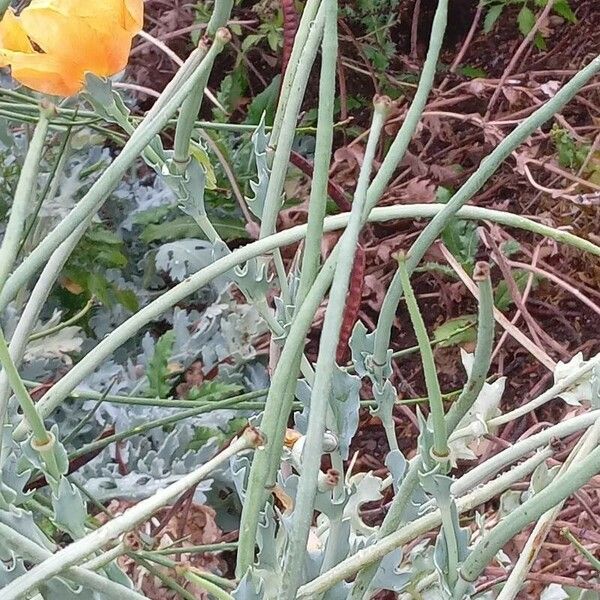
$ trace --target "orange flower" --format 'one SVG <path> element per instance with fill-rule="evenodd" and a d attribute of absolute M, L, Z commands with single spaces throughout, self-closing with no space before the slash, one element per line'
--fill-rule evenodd
<path fill-rule="evenodd" d="M 48 94 L 66 96 L 77 94 L 84 85 L 85 73 L 89 72 L 99 76 L 110 76 L 122 70 L 127 63 L 133 37 L 141 30 L 143 18 L 143 0 L 34 0 L 17 16 L 9 8 L 0 22 L 0 67 L 10 65 L 13 77 L 27 87 Z"/>

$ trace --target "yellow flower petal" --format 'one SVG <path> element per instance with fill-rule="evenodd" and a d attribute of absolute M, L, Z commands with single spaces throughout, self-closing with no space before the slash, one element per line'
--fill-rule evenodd
<path fill-rule="evenodd" d="M 68 96 L 74 95 L 82 89 L 84 80 L 83 71 L 77 69 L 74 65 L 49 54 L 13 52 L 0 50 L 0 63 L 4 62 L 4 65 L 10 65 L 12 77 L 29 88 L 51 95 Z"/>
<path fill-rule="evenodd" d="M 101 29 L 118 26 L 122 28 L 133 36 L 139 32 L 143 24 L 143 0 L 106 0 L 100 1 L 84 0 L 33 0 L 26 10 L 43 10 L 50 9 L 69 17 L 81 19 L 89 21 L 88 25 Z"/>
<path fill-rule="evenodd" d="M 143 21 L 143 0 L 32 0 L 17 18 L 12 10 L 7 11 L 0 24 L 0 66 L 11 66 L 13 77 L 28 87 L 43 92 L 56 95 L 72 95 L 82 89 L 85 73 L 90 72 L 99 76 L 110 76 L 120 71 L 126 66 L 133 36 L 141 29 Z M 43 51 L 38 53 L 32 42 Z"/>
<path fill-rule="evenodd" d="M 12 9 L 9 8 L 0 22 L 0 48 L 11 51 L 28 53 L 34 51 L 28 37 L 19 20 L 15 15 Z"/>
<path fill-rule="evenodd" d="M 33 10 L 29 7 L 22 12 L 20 18 L 31 39 L 48 54 L 66 59 L 78 65 L 83 72 L 88 71 L 100 76 L 110 76 L 120 71 L 126 66 L 131 46 L 131 37 L 127 32 L 117 27 L 103 31 L 92 27 L 84 20 L 67 16 L 52 9 L 37 8 Z"/>

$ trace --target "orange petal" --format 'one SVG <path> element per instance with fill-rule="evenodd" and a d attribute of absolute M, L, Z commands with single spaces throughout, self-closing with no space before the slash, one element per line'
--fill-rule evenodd
<path fill-rule="evenodd" d="M 33 0 L 28 7 L 29 10 L 48 9 L 58 12 L 66 16 L 84 19 L 91 26 L 101 30 L 117 26 L 134 35 L 139 32 L 143 24 L 143 0 L 105 0 L 101 1 L 63 0 Z"/>
<path fill-rule="evenodd" d="M 132 34 L 137 34 L 143 28 L 144 8 L 144 0 L 125 0 L 125 9 L 126 13 L 125 17 L 125 29 Z"/>
<path fill-rule="evenodd" d="M 14 14 L 13 10 L 9 8 L 0 22 L 0 48 L 11 51 L 28 53 L 34 51 L 30 41 L 18 18 Z"/>
<path fill-rule="evenodd" d="M 12 77 L 27 87 L 40 92 L 52 95 L 67 96 L 74 95 L 82 89 L 84 78 L 83 71 L 77 69 L 75 65 L 51 55 L 39 53 L 27 53 L 4 51 L 0 51 L 0 62 L 11 66 Z"/>
<path fill-rule="evenodd" d="M 126 31 L 116 26 L 102 30 L 92 27 L 89 21 L 74 17 L 69 17 L 53 9 L 33 8 L 31 5 L 21 13 L 21 20 L 30 38 L 47 53 L 76 64 L 82 72 L 91 72 L 100 76 L 110 76 L 120 71 L 126 66 L 131 46 L 131 37 Z M 44 0 L 49 2 L 58 0 Z"/>

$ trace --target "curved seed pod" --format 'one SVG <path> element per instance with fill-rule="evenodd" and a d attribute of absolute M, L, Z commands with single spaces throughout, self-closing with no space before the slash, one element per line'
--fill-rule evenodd
<path fill-rule="evenodd" d="M 282 74 L 285 73 L 291 54 L 295 37 L 299 24 L 299 16 L 295 6 L 294 0 L 281 0 L 281 5 L 283 16 L 283 43 L 282 66 L 281 70 Z"/>
<path fill-rule="evenodd" d="M 362 245 L 358 244 L 356 251 L 353 268 L 351 274 L 344 312 L 336 354 L 336 360 L 338 364 L 342 364 L 346 358 L 349 348 L 348 344 L 355 324 L 357 319 L 360 308 L 364 283 L 365 265 L 365 251 Z"/>

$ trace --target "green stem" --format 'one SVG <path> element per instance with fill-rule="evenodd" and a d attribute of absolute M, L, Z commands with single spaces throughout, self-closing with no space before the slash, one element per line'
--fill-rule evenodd
<path fill-rule="evenodd" d="M 270 138 L 270 143 L 272 147 L 277 147 L 279 143 L 279 137 L 284 118 L 288 111 L 288 105 L 294 84 L 295 77 L 302 57 L 302 53 L 307 41 L 312 24 L 317 14 L 321 0 L 307 0 L 303 10 L 299 25 L 295 36 L 292 50 L 284 76 L 280 92 L 278 105 Z"/>
<path fill-rule="evenodd" d="M 46 444 L 50 442 L 50 436 L 45 427 L 43 421 L 37 411 L 34 403 L 26 389 L 10 355 L 4 334 L 0 328 L 0 362 L 7 375 L 8 380 L 23 411 L 24 417 L 32 431 L 36 441 L 41 445 Z"/>
<path fill-rule="evenodd" d="M 38 410 L 45 417 L 68 396 L 83 379 L 90 374 L 119 347 L 133 337 L 143 327 L 161 315 L 167 310 L 214 279 L 239 264 L 273 250 L 300 240 L 305 235 L 306 225 L 299 225 L 239 248 L 202 269 L 143 308 L 115 329 L 81 360 L 38 401 Z M 599 256 L 600 248 L 594 244 L 564 231 L 545 226 L 518 215 L 476 207 L 465 207 L 457 213 L 460 218 L 487 220 L 537 233 Z M 428 218 L 441 212 L 445 206 L 432 204 L 421 205 L 417 204 L 375 208 L 368 219 L 373 222 L 383 222 L 400 218 Z M 324 295 L 334 271 L 337 254 L 335 250 L 322 269 L 326 273 L 317 277 L 316 282 Z M 347 213 L 326 218 L 324 231 L 330 231 L 345 227 L 348 219 Z M 307 309 L 303 314 L 306 330 L 297 330 L 301 340 L 294 342 L 300 346 L 314 314 Z M 21 423 L 15 431 L 16 439 L 22 439 L 27 430 Z M 278 398 L 270 408 L 270 415 L 282 408 Z M 316 311 L 322 299 L 315 294 L 313 298 Z M 286 381 L 292 371 L 285 374 Z"/>
<path fill-rule="evenodd" d="M 141 557 L 139 553 L 131 552 L 126 552 L 127 556 L 133 560 L 162 582 L 165 586 L 176 592 L 179 596 L 185 600 L 195 600 L 195 596 L 189 592 L 174 579 L 155 566 L 149 561 Z"/>
<path fill-rule="evenodd" d="M 2 591 L 2 600 L 18 600 L 44 581 L 79 563 L 82 559 L 103 547 L 107 543 L 140 524 L 155 512 L 210 475 L 218 467 L 240 452 L 254 448 L 263 441 L 257 430 L 248 429 L 227 448 L 196 470 L 184 476 L 177 481 L 135 505 L 89 534 L 59 550 L 46 560 L 10 582 Z"/>
<path fill-rule="evenodd" d="M 71 137 L 71 132 L 74 124 L 66 132 L 64 138 L 58 151 L 58 156 L 42 192 L 40 193 L 38 202 L 34 210 L 33 214 L 29 217 L 30 223 L 25 232 L 20 243 L 17 255 L 17 259 L 22 254 L 26 244 L 36 224 L 37 218 L 43 204 L 47 199 L 55 197 L 60 181 L 64 167 L 69 156 L 69 152 L 67 152 L 68 145 Z"/>
<path fill-rule="evenodd" d="M 49 109 L 41 108 L 38 121 L 25 158 L 11 207 L 9 219 L 6 225 L 4 235 L 0 249 L 0 292 L 4 286 L 16 259 L 25 226 L 26 218 L 35 195 L 39 169 L 48 127 Z"/>
<path fill-rule="evenodd" d="M 293 387 L 289 381 L 297 378 L 298 366 L 306 337 L 316 312 L 331 282 L 336 266 L 337 253 L 335 249 L 324 264 L 319 275 L 293 319 L 288 335 L 272 378 L 261 422 L 261 428 L 267 440 L 255 453 L 251 467 L 245 501 L 243 505 L 240 528 L 240 537 L 237 557 L 236 574 L 240 579 L 253 563 L 256 535 L 260 514 L 264 507 L 269 486 L 273 481 L 279 464 L 286 425 L 293 399 Z"/>
<path fill-rule="evenodd" d="M 441 531 L 443 531 L 447 555 L 447 577 L 448 583 L 452 588 L 457 581 L 459 560 L 458 542 L 455 531 L 452 513 L 452 499 L 448 496 L 441 494 L 437 494 L 436 499 L 440 511 L 441 521 Z"/>
<path fill-rule="evenodd" d="M 543 514 L 558 504 L 585 485 L 589 480 L 600 472 L 600 447 L 598 447 L 576 465 L 567 474 L 554 480 L 543 489 L 511 512 L 510 517 L 502 520 L 490 531 L 486 533 L 483 538 L 473 549 L 463 564 L 460 569 L 460 578 L 454 592 L 454 599 L 462 599 L 469 588 L 495 556 L 510 539 Z"/>
<path fill-rule="evenodd" d="M 398 260 L 399 265 L 398 270 L 400 281 L 404 290 L 407 307 L 420 349 L 420 353 L 428 396 L 433 430 L 433 451 L 436 459 L 446 462 L 449 455 L 446 423 L 441 391 L 432 350 L 425 325 L 411 284 L 406 266 L 405 257 L 401 256 Z"/>
<path fill-rule="evenodd" d="M 208 81 L 209 75 L 214 63 L 215 56 L 213 55 L 213 63 L 210 68 L 205 70 L 202 76 L 197 82 L 197 86 L 184 101 L 181 107 L 176 127 L 174 144 L 173 161 L 177 174 L 181 174 L 185 173 L 190 156 L 191 139 L 195 124 L 204 96 L 204 90 Z"/>
<path fill-rule="evenodd" d="M 401 161 L 404 157 L 420 119 L 424 109 L 435 78 L 439 56 L 443 41 L 447 22 L 448 0 L 439 0 L 433 21 L 428 51 L 421 73 L 418 86 L 415 95 L 400 129 L 397 134 L 369 188 L 365 214 L 369 212 L 377 203 Z"/>
<path fill-rule="evenodd" d="M 132 135 L 121 152 L 103 173 L 93 186 L 54 230 L 50 232 L 11 275 L 0 295 L 0 310 L 4 310 L 8 304 L 29 279 L 44 263 L 59 245 L 85 220 L 93 215 L 102 205 L 110 193 L 117 187 L 120 180 L 131 164 L 153 140 L 156 135 L 164 128 L 177 109 L 192 91 L 198 81 L 212 64 L 215 54 L 219 53 L 230 35 L 226 31 L 217 36 L 202 63 L 187 80 L 183 82 L 179 88 L 157 114 L 150 111 L 148 116 Z"/>
<path fill-rule="evenodd" d="M 336 80 L 335 76 L 337 55 L 337 7 L 335 2 L 327 2 L 322 46 L 321 69 L 319 84 L 319 98 L 317 128 L 313 175 L 309 203 L 307 232 L 304 247 L 300 281 L 296 302 L 300 304 L 316 277 L 319 268 L 323 230 L 323 221 L 326 211 L 328 182 L 332 148 Z"/>
<path fill-rule="evenodd" d="M 302 577 L 306 546 L 313 514 L 327 412 L 331 390 L 336 351 L 343 317 L 342 307 L 345 303 L 359 235 L 363 222 L 362 218 L 371 171 L 379 139 L 389 107 L 389 98 L 376 99 L 374 106 L 374 115 L 347 227 L 338 244 L 339 254 L 321 334 L 314 383 L 312 387 L 310 411 L 302 462 L 303 468 L 299 480 L 294 511 L 292 528 L 285 557 L 280 598 L 287 600 L 294 600 Z"/>
<path fill-rule="evenodd" d="M 215 0 L 214 6 L 212 14 L 207 27 L 207 35 L 213 37 L 219 28 L 226 26 L 234 4 L 234 0 Z"/>
<path fill-rule="evenodd" d="M 588 560 L 590 564 L 596 571 L 600 572 L 600 562 L 575 536 L 568 528 L 561 529 L 561 534 L 580 552 L 582 556 Z"/>
<path fill-rule="evenodd" d="M 276 222 L 280 208 L 284 185 L 289 165 L 289 159 L 295 135 L 295 128 L 310 73 L 315 60 L 323 32 L 325 17 L 325 11 L 321 5 L 308 34 L 293 81 L 290 96 L 285 108 L 280 132 L 278 138 L 270 140 L 270 145 L 275 148 L 274 156 L 261 218 L 261 224 L 260 237 L 263 238 L 272 234 L 276 228 Z"/>
<path fill-rule="evenodd" d="M 446 417 L 447 432 L 452 433 L 477 399 L 483 387 L 490 367 L 493 348 L 495 323 L 493 312 L 494 306 L 493 290 L 490 275 L 489 265 L 485 263 L 477 263 L 473 278 L 478 283 L 479 291 L 479 299 L 477 345 L 473 359 L 472 369 L 466 385 L 458 399 L 451 407 Z"/>
<path fill-rule="evenodd" d="M 233 404 L 237 403 L 245 397 L 254 396 L 254 392 L 248 394 L 209 403 L 186 410 L 179 411 L 173 415 L 168 416 L 141 424 L 124 431 L 100 439 L 80 447 L 69 455 L 69 460 L 74 460 L 87 454 L 95 452 L 113 443 L 116 443 L 135 435 L 139 435 L 157 427 L 164 427 L 185 419 L 193 417 L 204 413 L 227 408 Z"/>
<path fill-rule="evenodd" d="M 357 571 L 382 559 L 396 548 L 404 546 L 413 540 L 427 532 L 440 526 L 441 522 L 441 515 L 438 509 L 403 526 L 384 538 L 352 555 L 327 572 L 301 587 L 298 592 L 297 600 L 308 600 L 318 597 L 341 581 L 350 579 Z M 525 477 L 544 461 L 552 454 L 552 450 L 546 450 L 528 459 L 521 464 L 492 481 L 457 500 L 457 508 L 460 514 L 469 511 L 495 497 Z"/>
<path fill-rule="evenodd" d="M 200 554 L 207 553 L 228 551 L 237 549 L 239 543 L 235 542 L 221 542 L 219 543 L 180 547 L 171 547 L 148 551 L 149 554 L 164 555 L 193 554 Z"/>
<path fill-rule="evenodd" d="M 210 581 L 190 568 L 186 568 L 181 572 L 185 578 L 192 583 L 204 589 L 218 600 L 234 600 L 233 596 L 211 581 Z"/>
<path fill-rule="evenodd" d="M 516 127 L 481 163 L 478 168 L 425 228 L 421 233 L 408 252 L 407 271 L 411 274 L 430 247 L 438 237 L 451 218 L 455 216 L 458 210 L 480 190 L 508 156 L 538 128 L 548 120 L 568 102 L 588 80 L 600 70 L 600 55 L 574 76 L 547 102 Z M 398 271 L 391 282 L 383 302 L 378 323 L 373 361 L 377 364 L 383 364 L 387 356 L 394 316 L 402 294 L 402 287 Z"/>
<path fill-rule="evenodd" d="M 145 596 L 92 571 L 81 567 L 71 567 L 65 571 L 64 576 L 75 583 L 99 593 L 101 597 L 107 600 L 147 600 Z M 3 523 L 0 523 L 0 533 L 4 545 L 12 550 L 20 557 L 34 564 L 38 564 L 52 557 L 52 552 L 40 546 L 25 536 Z"/>
<path fill-rule="evenodd" d="M 91 309 L 94 305 L 96 299 L 92 297 L 80 311 L 67 320 L 47 329 L 31 334 L 28 339 L 30 342 L 39 339 L 52 335 L 73 324 L 76 323 L 84 317 Z"/>

